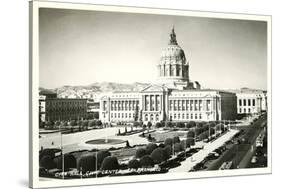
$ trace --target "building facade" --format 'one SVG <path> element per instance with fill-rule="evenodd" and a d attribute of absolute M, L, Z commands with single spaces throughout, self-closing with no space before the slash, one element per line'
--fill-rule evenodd
<path fill-rule="evenodd" d="M 123 122 L 142 121 L 145 123 L 150 122 L 154 123 L 162 121 L 204 121 L 227 120 L 235 120 L 237 113 L 237 108 L 236 104 L 237 100 L 235 93 L 216 90 L 202 90 L 198 81 L 192 82 L 189 76 L 189 63 L 182 48 L 178 44 L 173 27 L 170 37 L 169 43 L 162 53 L 159 64 L 157 65 L 159 78 L 158 83 L 150 85 L 137 92 L 115 92 L 103 96 L 100 100 L 100 119 L 104 122 Z"/>
<path fill-rule="evenodd" d="M 44 90 L 45 91 L 40 91 L 39 96 L 39 120 L 40 122 L 51 121 L 64 121 L 76 119 L 82 119 L 86 118 L 87 114 L 87 99 L 83 99 L 57 98 L 57 97 L 56 93 Z"/>
<path fill-rule="evenodd" d="M 236 93 L 237 97 L 237 113 L 240 114 L 259 114 L 259 113 L 267 111 L 267 95 L 266 91 L 258 90 L 242 89 Z"/>

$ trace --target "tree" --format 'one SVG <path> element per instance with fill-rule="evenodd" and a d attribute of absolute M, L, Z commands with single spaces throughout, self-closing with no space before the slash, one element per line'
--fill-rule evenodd
<path fill-rule="evenodd" d="M 195 136 L 195 132 L 193 131 L 189 131 L 187 134 L 187 138 L 194 138 Z"/>
<path fill-rule="evenodd" d="M 164 152 L 165 158 L 165 159 L 169 159 L 172 154 L 172 146 L 168 145 L 167 147 L 166 145 L 164 149 L 163 147 L 163 149 L 165 153 Z"/>
<path fill-rule="evenodd" d="M 60 121 L 56 121 L 55 124 L 58 128 L 61 124 L 61 122 Z"/>
<path fill-rule="evenodd" d="M 173 127 L 173 126 L 172 122 L 168 121 L 167 121 L 165 125 L 165 126 L 171 128 L 169 127 Z"/>
<path fill-rule="evenodd" d="M 151 129 L 152 125 L 153 124 L 149 121 L 147 124 L 148 129 Z"/>
<path fill-rule="evenodd" d="M 96 123 L 97 126 L 101 126 L 102 124 L 103 123 L 99 120 L 97 120 Z"/>
<path fill-rule="evenodd" d="M 62 156 L 60 156 L 54 159 L 55 165 L 56 163 L 56 168 L 58 169 L 62 169 L 62 162 L 64 162 L 64 168 L 65 170 L 71 168 L 75 168 L 77 167 L 76 162 L 76 158 L 71 154 L 64 154 L 63 159 L 62 161 Z"/>
<path fill-rule="evenodd" d="M 55 153 L 61 151 L 58 149 L 49 149 L 48 148 L 41 150 L 39 153 L 39 161 L 42 157 L 47 156 L 49 156 L 53 159 L 55 157 Z"/>
<path fill-rule="evenodd" d="M 184 149 L 180 143 L 175 143 L 174 146 L 174 151 L 177 153 L 183 151 Z"/>
<path fill-rule="evenodd" d="M 191 146 L 195 145 L 195 142 L 193 138 L 189 138 L 186 140 L 187 144 L 187 145 Z"/>
<path fill-rule="evenodd" d="M 101 166 L 101 170 L 118 170 L 119 168 L 119 164 L 117 158 L 113 156 L 110 156 L 106 157 L 103 161 Z"/>
<path fill-rule="evenodd" d="M 143 148 L 138 148 L 136 151 L 136 156 L 135 154 L 136 158 L 140 158 L 144 156 L 145 154 L 146 156 L 146 150 Z"/>
<path fill-rule="evenodd" d="M 56 167 L 55 163 L 54 162 L 52 157 L 48 155 L 46 155 L 42 157 L 39 162 L 40 167 L 42 167 L 49 170 L 50 169 L 52 169 Z"/>
<path fill-rule="evenodd" d="M 138 160 L 134 159 L 132 161 L 131 159 L 128 163 L 128 168 L 133 169 L 137 169 L 141 167 L 141 164 Z"/>
<path fill-rule="evenodd" d="M 88 113 L 87 115 L 87 119 L 90 120 L 90 119 L 94 119 L 94 114 L 92 113 Z"/>
<path fill-rule="evenodd" d="M 76 120 L 72 120 L 71 122 L 70 120 L 70 126 L 76 126 L 77 124 Z"/>
<path fill-rule="evenodd" d="M 93 171 L 95 171 L 97 169 L 96 166 L 96 158 L 95 156 L 91 154 L 92 155 L 86 154 L 88 155 L 83 155 L 78 159 L 77 168 L 78 170 L 82 170 L 82 172 Z"/>
<path fill-rule="evenodd" d="M 94 120 L 95 119 L 99 119 L 99 112 L 94 112 L 93 115 Z"/>
<path fill-rule="evenodd" d="M 166 138 L 164 142 L 165 147 L 166 146 L 168 145 L 172 146 L 173 144 L 173 139 L 171 138 Z"/>
<path fill-rule="evenodd" d="M 187 140 L 182 140 L 180 143 L 182 149 L 185 150 L 185 149 L 190 147 L 190 144 L 187 143 Z"/>
<path fill-rule="evenodd" d="M 155 126 L 157 128 L 158 128 L 162 127 L 161 123 L 157 122 Z"/>
<path fill-rule="evenodd" d="M 111 153 L 107 150 L 100 150 L 102 151 L 98 151 L 97 154 L 97 160 L 98 168 L 100 168 L 103 161 L 106 157 L 111 156 Z"/>
<path fill-rule="evenodd" d="M 185 126 L 186 125 L 182 122 L 177 122 L 176 125 L 178 128 L 184 128 Z"/>
<path fill-rule="evenodd" d="M 146 168 L 153 167 L 154 166 L 154 162 L 152 158 L 148 155 L 144 155 L 146 156 L 143 156 L 140 160 L 141 167 Z"/>
<path fill-rule="evenodd" d="M 158 164 L 162 162 L 167 160 L 168 158 L 167 159 L 167 154 L 165 149 L 166 147 L 164 148 L 157 148 L 154 150 L 153 151 L 151 154 L 151 157 L 156 164 Z"/>
<path fill-rule="evenodd" d="M 92 127 L 96 125 L 96 121 L 94 120 L 88 122 L 88 126 Z"/>
<path fill-rule="evenodd" d="M 173 139 L 173 144 L 180 143 L 180 138 L 178 136 L 174 136 Z"/>
<path fill-rule="evenodd" d="M 145 130 L 147 126 L 144 124 L 142 125 L 144 130 Z"/>
<path fill-rule="evenodd" d="M 148 154 L 148 155 L 152 153 L 152 151 L 156 149 L 157 148 L 157 144 L 153 143 L 149 143 L 146 147 L 146 154 Z"/>

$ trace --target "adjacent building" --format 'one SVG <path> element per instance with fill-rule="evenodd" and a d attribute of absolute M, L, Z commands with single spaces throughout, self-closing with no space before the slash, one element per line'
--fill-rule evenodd
<path fill-rule="evenodd" d="M 249 89 L 245 88 L 242 88 L 242 89 L 236 92 L 237 98 L 237 113 L 240 114 L 259 114 L 259 113 L 267 111 L 267 95 L 266 91 Z"/>
<path fill-rule="evenodd" d="M 81 119 L 86 118 L 87 114 L 87 99 L 82 99 L 74 98 L 76 99 L 66 98 L 57 98 L 57 94 L 51 91 L 47 90 L 43 90 L 39 92 L 39 120 L 40 122 L 51 121 L 60 121 L 64 120 L 65 122 L 66 120 Z"/>

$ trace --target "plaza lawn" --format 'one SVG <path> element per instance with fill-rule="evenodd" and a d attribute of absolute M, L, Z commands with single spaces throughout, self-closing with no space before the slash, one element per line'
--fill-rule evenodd
<path fill-rule="evenodd" d="M 163 131 L 159 130 L 158 131 L 147 134 L 145 134 L 145 137 L 148 137 L 149 135 L 150 134 L 153 139 L 154 137 L 156 143 L 157 142 L 164 142 L 166 138 L 169 138 L 178 137 L 176 136 L 181 137 L 185 137 L 187 132 L 188 131 L 173 131 L 167 130 Z"/>

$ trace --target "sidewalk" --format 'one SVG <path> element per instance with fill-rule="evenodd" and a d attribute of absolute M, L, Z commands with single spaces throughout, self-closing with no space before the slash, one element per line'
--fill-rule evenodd
<path fill-rule="evenodd" d="M 230 130 L 229 132 L 220 137 L 214 141 L 210 143 L 205 144 L 203 149 L 193 155 L 185 160 L 186 161 L 181 162 L 181 165 L 178 167 L 172 168 L 168 171 L 171 172 L 187 172 L 194 166 L 198 163 L 202 161 L 208 154 L 221 146 L 238 132 L 238 130 Z"/>

